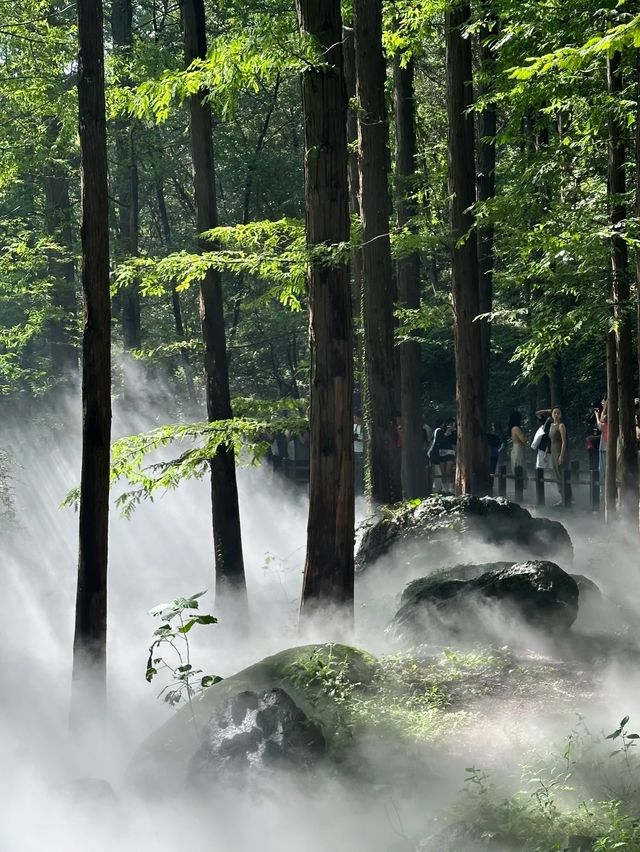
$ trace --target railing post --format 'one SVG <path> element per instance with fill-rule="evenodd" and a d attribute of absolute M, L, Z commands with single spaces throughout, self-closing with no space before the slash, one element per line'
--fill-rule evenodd
<path fill-rule="evenodd" d="M 599 469 L 590 470 L 591 480 L 591 506 L 592 512 L 600 514 L 600 484 Z"/>
<path fill-rule="evenodd" d="M 580 479 L 580 464 L 579 460 L 572 460 L 570 464 L 571 466 L 571 478 L 574 483 L 579 483 Z"/>
<path fill-rule="evenodd" d="M 506 498 L 507 492 L 507 468 L 504 463 L 500 468 L 498 487 L 498 496 Z"/>
<path fill-rule="evenodd" d="M 545 507 L 545 501 L 544 468 L 536 468 L 536 505 L 539 507 Z"/>
<path fill-rule="evenodd" d="M 570 506 L 572 501 L 571 478 L 571 467 L 564 467 L 561 472 L 562 476 L 562 502 L 563 506 Z"/>
<path fill-rule="evenodd" d="M 522 502 L 524 493 L 524 471 L 522 466 L 516 466 L 514 470 L 515 488 L 515 502 Z"/>

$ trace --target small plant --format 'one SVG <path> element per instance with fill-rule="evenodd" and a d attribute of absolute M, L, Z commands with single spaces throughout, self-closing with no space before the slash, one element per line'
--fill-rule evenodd
<path fill-rule="evenodd" d="M 207 591 L 203 591 L 188 597 L 179 597 L 168 603 L 162 604 L 149 611 L 150 615 L 160 618 L 163 624 L 154 631 L 154 639 L 150 647 L 146 668 L 145 678 L 149 683 L 163 670 L 169 673 L 170 681 L 159 694 L 169 706 L 174 706 L 185 700 L 189 704 L 194 722 L 192 699 L 201 694 L 207 688 L 222 680 L 219 676 L 204 674 L 201 669 L 194 668 L 191 659 L 191 653 L 188 635 L 195 625 L 208 625 L 217 623 L 217 618 L 212 615 L 199 613 L 199 600 Z M 173 659 L 173 663 L 164 655 L 169 648 Z"/>

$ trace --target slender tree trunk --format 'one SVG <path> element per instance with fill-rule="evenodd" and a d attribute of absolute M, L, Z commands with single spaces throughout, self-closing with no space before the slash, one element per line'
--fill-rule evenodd
<path fill-rule="evenodd" d="M 318 258 L 309 263 L 309 318 L 311 361 L 310 460 L 310 504 L 301 611 L 303 617 L 320 608 L 335 605 L 348 625 L 353 619 L 354 563 L 353 382 L 351 297 L 348 264 L 343 261 L 330 265 Z M 302 77 L 303 104 L 305 127 L 305 173 L 307 240 L 309 248 L 334 246 L 349 239 L 346 121 L 347 102 L 343 66 L 340 0 L 296 0 L 300 30 L 315 37 L 323 49 L 326 65 L 306 68 Z"/>
<path fill-rule="evenodd" d="M 480 309 L 479 297 L 477 235 L 471 208 L 475 199 L 475 165 L 473 116 L 469 110 L 473 102 L 471 48 L 470 38 L 463 38 L 462 28 L 470 18 L 469 3 L 461 3 L 447 13 L 445 22 L 446 42 L 449 183 L 452 254 L 452 277 L 456 372 L 457 420 L 457 455 L 456 490 L 458 494 L 487 492 L 489 457 L 486 426 L 487 408 L 487 381 L 482 368 L 480 324 L 475 321 Z"/>
<path fill-rule="evenodd" d="M 344 72 L 348 99 L 347 120 L 349 211 L 351 216 L 359 220 L 361 218 L 359 198 L 360 190 L 360 179 L 358 145 L 358 121 L 357 112 L 353 105 L 357 93 L 356 76 L 355 43 L 353 26 L 343 27 L 343 44 Z M 361 308 L 362 304 L 362 252 L 359 246 L 353 249 L 351 255 L 352 300 L 354 323 L 355 355 L 358 375 L 362 377 L 363 347 L 363 338 Z M 361 403 L 357 412 L 361 417 Z"/>
<path fill-rule="evenodd" d="M 53 281 L 52 290 L 52 302 L 62 315 L 51 322 L 49 334 L 53 363 L 56 374 L 68 381 L 77 378 L 79 361 L 77 348 L 70 336 L 69 327 L 76 315 L 76 300 L 75 267 L 73 256 L 72 211 L 68 174 L 56 151 L 56 145 L 61 129 L 60 121 L 53 117 L 48 130 L 49 144 L 53 154 L 46 162 L 44 180 L 47 231 L 59 248 L 49 252 L 49 273 Z"/>
<path fill-rule="evenodd" d="M 402 499 L 401 460 L 396 424 L 394 334 L 394 293 L 389 231 L 390 203 L 388 180 L 390 168 L 388 123 L 385 99 L 386 64 L 382 48 L 382 0 L 354 0 L 354 21 L 357 89 L 360 112 L 358 124 L 360 183 L 360 209 L 362 221 L 363 310 L 365 394 L 364 419 L 368 434 L 367 459 L 370 498 L 377 503 L 393 503 Z"/>
<path fill-rule="evenodd" d="M 106 646 L 108 526 L 111 409 L 110 382 L 110 302 L 107 164 L 104 77 L 103 21 L 101 0 L 78 0 L 78 72 L 79 128 L 82 169 L 81 197 L 82 203 L 82 281 L 84 304 L 82 391 L 83 405 L 81 481 L 79 523 L 79 550 L 73 668 L 72 722 L 79 722 L 84 714 L 83 703 L 87 700 L 93 713 L 103 714 L 106 704 Z"/>
<path fill-rule="evenodd" d="M 214 543 L 216 567 L 216 605 L 228 614 L 233 610 L 237 623 L 246 617 L 247 604 L 235 462 L 233 447 L 220 446 L 211 462 L 211 485 Z M 218 271 L 209 268 L 200 286 L 200 311 L 204 348 L 204 367 L 208 418 L 210 422 L 232 418 L 228 377 L 221 277 Z M 198 242 L 198 252 L 205 252 L 208 245 L 201 235 L 217 226 L 217 214 L 211 109 L 206 99 L 207 92 L 202 90 L 190 96 L 190 124 Z M 205 58 L 207 53 L 204 0 L 182 0 L 185 55 L 187 67 L 195 60 Z"/>
<path fill-rule="evenodd" d="M 128 118 L 119 118 L 115 124 L 114 131 L 117 161 L 114 169 L 116 185 L 118 234 L 118 255 L 121 258 L 138 256 L 139 228 L 139 179 L 132 120 Z M 119 62 L 130 63 L 132 56 L 132 0 L 112 0 L 111 11 L 111 29 L 115 56 Z M 135 282 L 122 291 L 121 298 L 124 343 L 125 349 L 135 349 L 141 347 L 140 300 L 138 287 Z M 121 81 L 124 86 L 132 86 L 128 70 Z"/>
<path fill-rule="evenodd" d="M 555 355 L 551 368 L 548 375 L 550 392 L 550 404 L 554 407 L 558 406 L 562 408 L 564 404 L 564 390 L 563 369 L 562 360 L 560 355 Z"/>
<path fill-rule="evenodd" d="M 497 110 L 494 102 L 489 101 L 484 109 L 478 113 L 477 190 L 477 201 L 486 202 L 495 197 L 495 175 L 496 159 L 495 138 L 497 131 Z M 492 222 L 483 222 L 478 230 L 479 301 L 480 313 L 485 314 L 491 312 L 493 303 L 494 229 Z M 498 31 L 498 25 L 489 12 L 490 23 L 482 27 L 479 34 L 480 67 L 478 77 L 478 97 L 486 97 L 491 93 L 493 79 L 495 72 L 495 60 L 492 42 Z M 488 380 L 490 373 L 491 322 L 483 319 L 480 323 L 483 374 Z"/>
<path fill-rule="evenodd" d="M 635 154 L 635 215 L 640 220 L 640 50 L 635 50 L 636 66 L 636 97 L 637 101 L 636 109 Z M 636 247 L 635 252 L 635 277 L 636 299 L 636 335 L 638 378 L 639 382 L 637 390 L 637 394 L 640 399 L 640 247 Z"/>
<path fill-rule="evenodd" d="M 403 440 L 402 449 L 402 472 L 404 497 L 411 499 L 426 496 L 427 490 L 423 429 L 422 404 L 422 364 L 420 342 L 413 341 L 400 344 L 401 416 Z M 394 61 L 394 82 L 396 145 L 397 215 L 399 228 L 409 228 L 414 231 L 413 221 L 417 212 L 412 196 L 415 191 L 416 145 L 413 60 L 409 59 L 403 67 L 402 56 L 397 54 Z M 420 309 L 420 260 L 418 252 L 414 252 L 398 261 L 397 270 L 399 303 L 403 307 L 413 310 Z"/>
<path fill-rule="evenodd" d="M 632 330 L 632 320 L 627 245 L 619 230 L 627 216 L 624 195 L 626 187 L 625 174 L 625 149 L 623 131 L 612 109 L 609 120 L 609 141 L 608 180 L 610 199 L 610 220 L 613 232 L 611 250 L 613 308 L 616 322 L 616 354 L 618 389 L 620 459 L 620 511 L 634 526 L 638 526 L 639 491 L 638 478 L 638 460 L 634 404 L 635 393 Z M 607 74 L 609 95 L 616 98 L 621 97 L 622 83 L 621 53 L 617 52 L 607 59 Z"/>
<path fill-rule="evenodd" d="M 170 249 L 172 242 L 172 232 L 168 214 L 162 181 L 158 178 L 156 185 L 156 195 L 163 237 L 166 246 Z M 186 341 L 186 336 L 182 316 L 182 311 L 180 297 L 174 282 L 171 287 L 171 299 L 177 341 Z M 197 401 L 193 379 L 193 370 L 189 358 L 189 354 L 186 350 L 182 350 L 181 357 L 188 399 L 191 404 L 195 405 Z"/>
<path fill-rule="evenodd" d="M 618 400 L 618 383 L 616 349 L 616 336 L 613 330 L 608 333 L 606 345 L 607 361 L 607 419 L 608 429 L 605 480 L 605 513 L 607 522 L 615 518 L 617 511 L 617 457 L 619 433 Z"/>

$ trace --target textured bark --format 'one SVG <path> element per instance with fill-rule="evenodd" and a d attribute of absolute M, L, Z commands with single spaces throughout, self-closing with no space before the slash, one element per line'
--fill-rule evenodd
<path fill-rule="evenodd" d="M 636 109 L 635 154 L 635 215 L 640 219 L 640 50 L 635 50 L 636 68 L 636 97 L 637 101 Z M 636 247 L 635 252 L 635 278 L 636 300 L 636 335 L 639 384 L 637 390 L 638 397 L 640 397 L 640 247 Z"/>
<path fill-rule="evenodd" d="M 617 455 L 619 431 L 618 406 L 618 383 L 616 357 L 616 337 L 614 331 L 609 331 L 607 338 L 607 413 L 608 433 L 605 478 L 605 513 L 607 521 L 611 520 L 617 515 Z"/>
<path fill-rule="evenodd" d="M 336 605 L 347 624 L 353 619 L 354 562 L 353 380 L 351 295 L 348 263 L 331 265 L 316 259 L 309 266 L 309 319 L 311 362 L 310 455 L 310 498 L 306 556 L 300 616 L 307 617 L 321 607 Z M 301 32 L 315 36 L 325 52 L 326 66 L 307 68 L 301 76 L 305 130 L 305 182 L 307 241 L 309 248 L 335 245 L 349 239 L 346 121 L 347 100 L 343 68 L 340 0 L 295 0 Z"/>
<path fill-rule="evenodd" d="M 478 133 L 477 168 L 477 200 L 482 203 L 493 199 L 495 195 L 495 180 L 496 152 L 494 140 L 497 132 L 497 110 L 494 102 L 489 102 L 478 115 L 477 123 Z M 491 312 L 493 303 L 494 229 L 493 224 L 487 222 L 481 224 L 478 231 L 479 301 L 480 313 L 485 314 Z M 492 79 L 495 73 L 495 59 L 492 46 L 492 41 L 498 33 L 498 23 L 490 17 L 489 24 L 482 27 L 479 33 L 479 43 L 480 65 L 478 79 L 478 97 L 485 97 L 491 93 Z M 490 371 L 491 322 L 482 319 L 480 326 L 483 372 L 488 382 Z"/>
<path fill-rule="evenodd" d="M 619 231 L 626 217 L 626 206 L 624 202 L 625 184 L 625 149 L 623 132 L 613 110 L 609 118 L 609 143 L 608 174 L 610 221 L 613 233 L 611 244 L 612 289 L 614 314 L 616 322 L 616 360 L 617 366 L 620 457 L 620 512 L 637 527 L 638 521 L 639 490 L 638 485 L 638 459 L 635 423 L 634 400 L 635 395 L 631 305 L 627 245 Z M 612 97 L 619 98 L 622 92 L 621 54 L 617 52 L 607 59 L 608 92 Z"/>
<path fill-rule="evenodd" d="M 159 178 L 156 183 L 156 196 L 163 238 L 166 246 L 170 251 L 172 243 L 172 232 L 165 199 L 163 183 Z M 180 296 L 174 282 L 171 287 L 171 299 L 177 341 L 186 341 L 186 336 L 183 322 Z M 193 370 L 190 362 L 188 350 L 184 349 L 181 353 L 181 357 L 188 399 L 194 406 L 197 400 L 193 379 Z"/>
<path fill-rule="evenodd" d="M 420 343 L 411 341 L 400 344 L 401 402 L 400 406 L 403 438 L 402 451 L 402 473 L 404 498 L 412 499 L 425 496 L 427 487 L 423 432 L 422 403 L 422 364 Z M 412 196 L 415 191 L 416 144 L 413 59 L 402 66 L 401 55 L 396 55 L 394 62 L 394 88 L 396 143 L 396 166 L 397 218 L 399 228 L 409 227 L 417 212 Z M 398 300 L 401 307 L 416 310 L 420 308 L 420 259 L 417 251 L 397 261 Z"/>
<path fill-rule="evenodd" d="M 357 88 L 359 107 L 358 126 L 360 185 L 360 206 L 363 242 L 362 252 L 363 282 L 362 312 L 364 335 L 364 417 L 368 440 L 367 449 L 368 484 L 370 498 L 377 503 L 394 503 L 402 499 L 401 462 L 396 425 L 394 336 L 394 291 L 389 232 L 390 201 L 388 179 L 390 168 L 388 123 L 385 99 L 386 64 L 382 48 L 382 0 L 354 0 L 354 22 Z"/>
<path fill-rule="evenodd" d="M 114 133 L 116 148 L 116 161 L 114 171 L 116 183 L 118 238 L 117 254 L 121 258 L 137 256 L 139 237 L 139 179 L 132 120 L 128 118 L 120 118 L 115 122 Z M 111 29 L 115 55 L 122 61 L 130 62 L 132 47 L 132 0 L 112 0 L 111 11 Z M 135 349 L 141 347 L 140 298 L 137 285 L 133 283 L 124 289 L 121 296 L 123 331 L 125 349 Z M 132 81 L 127 77 L 121 81 L 123 85 L 130 86 Z"/>
<path fill-rule="evenodd" d="M 216 600 L 218 608 L 227 613 L 234 612 L 238 623 L 246 617 L 247 605 L 234 451 L 231 447 L 219 447 L 211 461 L 211 487 L 214 543 L 216 570 Z M 208 420 L 212 422 L 232 418 L 228 376 L 221 276 L 217 270 L 209 269 L 200 285 L 199 296 L 204 352 L 204 367 Z M 208 245 L 201 235 L 217 226 L 217 214 L 211 106 L 205 100 L 207 92 L 202 90 L 189 97 L 191 142 L 199 253 L 206 251 Z M 182 0 L 185 59 L 187 66 L 196 58 L 204 58 L 207 54 L 204 0 Z"/>
<path fill-rule="evenodd" d="M 452 250 L 452 278 L 456 369 L 457 423 L 457 454 L 456 493 L 485 493 L 488 489 L 488 447 L 486 438 L 487 384 L 482 368 L 480 324 L 474 321 L 479 312 L 479 295 L 477 237 L 473 216 L 470 211 L 475 199 L 475 166 L 473 117 L 470 110 L 473 100 L 471 50 L 470 38 L 463 38 L 462 28 L 470 17 L 469 5 L 463 2 L 445 15 L 446 40 L 449 186 Z"/>
<path fill-rule="evenodd" d="M 359 195 L 360 189 L 358 139 L 358 123 L 357 112 L 353 105 L 357 93 L 355 55 L 355 43 L 353 26 L 343 27 L 343 47 L 344 71 L 348 101 L 347 118 L 348 168 L 349 200 L 349 213 L 360 220 L 360 210 Z M 361 319 L 362 291 L 362 254 L 360 246 L 352 250 L 351 259 L 352 301 L 354 321 L 355 356 L 358 367 L 358 373 L 362 376 L 363 346 L 363 337 Z"/>
<path fill-rule="evenodd" d="M 82 393 L 83 405 L 81 482 L 79 520 L 79 552 L 74 643 L 72 720 L 81 719 L 83 700 L 89 700 L 93 712 L 102 713 L 105 709 L 106 685 L 107 568 L 111 407 L 110 384 L 110 310 L 108 210 L 106 131 L 104 90 L 104 59 L 101 0 L 78 0 L 78 72 L 79 128 L 82 169 L 81 199 L 82 205 L 82 283 L 84 302 Z"/>
<path fill-rule="evenodd" d="M 65 168 L 56 155 L 55 149 L 61 129 L 60 120 L 52 117 L 48 130 L 49 149 L 53 151 L 53 156 L 46 161 L 44 179 L 46 224 L 48 233 L 60 249 L 49 250 L 49 273 L 52 279 L 52 302 L 62 315 L 51 321 L 48 336 L 51 344 L 52 360 L 56 374 L 68 380 L 73 380 L 77 376 L 79 361 L 78 350 L 69 333 L 69 326 L 76 314 L 75 264 L 73 258 L 72 209 L 70 198 L 69 177 Z"/>

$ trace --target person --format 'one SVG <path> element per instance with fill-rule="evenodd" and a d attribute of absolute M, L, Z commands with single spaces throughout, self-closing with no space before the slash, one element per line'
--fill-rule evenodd
<path fill-rule="evenodd" d="M 537 412 L 537 416 L 551 415 L 551 421 L 549 432 L 550 452 L 552 464 L 560 496 L 556 506 L 571 503 L 571 496 L 570 485 L 565 492 L 564 472 L 568 465 L 568 444 L 566 427 L 564 423 L 561 408 L 557 406 L 550 410 L 544 410 Z"/>
<path fill-rule="evenodd" d="M 502 438 L 500 437 L 501 431 L 500 425 L 492 422 L 490 430 L 487 436 L 487 441 L 489 446 L 490 456 L 490 475 L 495 476 L 496 471 L 499 458 L 503 448 Z"/>
<path fill-rule="evenodd" d="M 362 495 L 364 492 L 364 437 L 362 415 L 358 409 L 354 416 L 353 440 L 354 442 L 354 465 L 355 495 Z"/>
<path fill-rule="evenodd" d="M 536 470 L 544 470 L 548 464 L 550 446 L 549 433 L 552 421 L 550 417 L 541 417 L 539 420 L 540 424 L 531 443 L 531 447 L 536 451 L 536 459 L 535 466 Z"/>
<path fill-rule="evenodd" d="M 512 441 L 511 458 L 511 464 L 514 475 L 517 467 L 523 469 L 523 476 L 526 469 L 525 449 L 528 445 L 528 440 L 526 435 L 522 429 L 522 416 L 520 412 L 516 410 L 510 414 L 507 436 Z"/>
<path fill-rule="evenodd" d="M 445 419 L 444 429 L 441 435 L 439 448 L 440 464 L 443 486 L 443 490 L 449 490 L 453 493 L 453 486 L 455 473 L 457 436 L 456 431 L 456 423 L 454 418 Z"/>
<path fill-rule="evenodd" d="M 606 458 L 608 435 L 607 404 L 607 395 L 605 394 L 602 400 L 601 407 L 596 408 L 595 412 L 596 418 L 596 425 L 601 434 L 599 446 L 599 476 L 600 486 L 604 488 L 606 473 Z"/>
<path fill-rule="evenodd" d="M 591 471 L 599 469 L 599 452 L 601 433 L 597 421 L 597 414 L 598 404 L 594 402 L 590 404 L 584 420 L 586 436 L 586 446 L 589 462 L 589 468 Z"/>
<path fill-rule="evenodd" d="M 435 428 L 433 442 L 428 454 L 433 469 L 436 465 L 439 467 L 443 491 L 446 492 L 451 483 L 452 485 L 455 468 L 455 451 L 456 439 L 454 418 L 449 418 Z"/>

